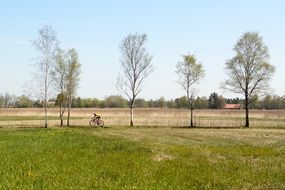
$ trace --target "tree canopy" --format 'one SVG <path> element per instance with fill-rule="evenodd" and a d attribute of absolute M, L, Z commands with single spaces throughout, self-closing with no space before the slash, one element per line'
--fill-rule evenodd
<path fill-rule="evenodd" d="M 264 43 L 262 37 L 258 33 L 254 32 L 246 32 L 240 38 L 235 45 L 233 49 L 235 53 L 234 57 L 226 62 L 226 66 L 225 69 L 228 76 L 223 85 L 225 89 L 237 93 L 241 94 L 245 97 L 246 121 L 245 126 L 249 128 L 249 120 L 248 113 L 250 101 L 252 95 L 257 94 L 269 89 L 268 83 L 272 76 L 275 70 L 274 66 L 269 63 L 269 58 L 270 58 L 267 46 Z"/>
<path fill-rule="evenodd" d="M 202 64 L 198 63 L 194 55 L 184 55 L 183 57 L 183 61 L 177 63 L 176 68 L 176 72 L 178 76 L 178 85 L 179 83 L 184 90 L 185 90 L 187 99 L 189 103 L 189 106 L 191 110 L 190 121 L 190 126 L 193 127 L 193 118 L 194 100 L 195 85 L 198 84 L 200 80 L 204 77 L 205 73 L 204 68 L 203 70 Z"/>

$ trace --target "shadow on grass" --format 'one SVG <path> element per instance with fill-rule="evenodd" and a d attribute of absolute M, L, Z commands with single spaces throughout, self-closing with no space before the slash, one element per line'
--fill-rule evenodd
<path fill-rule="evenodd" d="M 221 129 L 225 130 L 238 129 L 246 129 L 244 130 L 249 129 L 281 129 L 285 130 L 285 126 L 275 126 L 277 127 L 271 126 L 264 126 L 260 127 L 256 126 L 249 127 L 239 126 L 233 126 L 229 127 L 225 126 L 197 126 L 193 127 L 185 126 L 174 126 L 169 128 L 180 129 L 190 129 L 188 130 L 195 129 Z"/>
<path fill-rule="evenodd" d="M 277 129 L 285 130 L 285 126 L 260 126 L 262 127 L 254 126 L 250 127 L 236 126 L 230 126 L 232 127 L 226 126 L 196 126 L 192 127 L 186 126 L 130 126 L 126 125 L 122 126 L 118 125 L 119 126 L 114 125 L 101 127 L 99 126 L 92 126 L 84 125 L 86 126 L 78 125 L 72 125 L 68 126 L 64 125 L 64 126 L 57 125 L 49 126 L 46 129 L 44 126 L 36 125 L 33 126 L 29 125 L 0 125 L 0 129 L 14 129 L 21 129 L 42 130 L 63 129 L 114 129 L 152 129 L 159 128 L 180 129 L 185 129 L 189 130 L 194 129 L 221 129 L 225 130 L 238 129 Z"/>
<path fill-rule="evenodd" d="M 102 127 L 98 126 L 94 126 L 84 125 L 86 126 L 78 125 L 72 125 L 68 126 L 64 125 L 64 126 L 57 125 L 53 125 L 49 126 L 46 128 L 44 126 L 40 125 L 0 125 L 0 128 L 6 129 L 5 128 L 10 129 L 14 128 L 15 129 L 41 129 L 45 130 L 54 129 L 66 129 L 70 128 L 85 129 L 106 129 L 115 127 L 113 126 L 106 126 Z"/>
<path fill-rule="evenodd" d="M 196 126 L 192 127 L 186 126 L 174 126 L 176 127 L 172 127 L 170 128 L 179 129 L 190 129 L 188 130 L 195 129 L 247 129 L 249 128 L 245 128 L 240 126 L 229 127 L 221 126 Z"/>
<path fill-rule="evenodd" d="M 104 127 L 96 126 L 83 126 L 72 125 L 68 126 L 57 126 L 57 128 L 70 128 L 85 129 L 104 129 L 113 128 L 110 126 L 102 126 Z"/>
<path fill-rule="evenodd" d="M 49 131 L 55 129 L 55 127 L 50 127 L 46 128 L 42 126 L 24 126 L 20 125 L 22 126 L 15 125 L 11 126 L 6 126 L 6 125 L 4 126 L 0 126 L 1 130 L 3 129 L 4 130 L 8 129 L 6 130 L 19 131 L 41 131 L 41 130 L 45 131 Z"/>

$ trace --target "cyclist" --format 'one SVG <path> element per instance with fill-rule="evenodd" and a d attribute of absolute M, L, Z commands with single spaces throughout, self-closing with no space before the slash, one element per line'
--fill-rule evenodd
<path fill-rule="evenodd" d="M 94 116 L 92 118 L 89 122 L 89 125 L 92 126 L 98 125 L 102 127 L 104 126 L 104 122 L 101 118 L 101 116 L 95 113 L 93 113 Z"/>
<path fill-rule="evenodd" d="M 99 115 L 95 113 L 94 114 L 94 118 L 97 120 L 101 119 L 100 115 Z"/>

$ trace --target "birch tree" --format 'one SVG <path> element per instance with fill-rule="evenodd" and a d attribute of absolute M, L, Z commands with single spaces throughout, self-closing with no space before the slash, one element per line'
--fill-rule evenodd
<path fill-rule="evenodd" d="M 120 74 L 117 80 L 116 86 L 119 91 L 127 97 L 129 101 L 130 115 L 130 126 L 134 125 L 133 119 L 134 116 L 133 111 L 135 99 L 142 90 L 142 84 L 145 79 L 150 75 L 153 70 L 152 60 L 152 56 L 148 52 L 145 45 L 147 38 L 147 34 L 140 34 L 142 35 L 137 34 L 130 34 L 123 39 L 120 46 L 121 58 L 122 74 Z"/>
<path fill-rule="evenodd" d="M 72 102 L 73 99 L 76 93 L 76 91 L 79 85 L 79 78 L 81 71 L 81 64 L 80 64 L 78 55 L 77 51 L 73 48 L 68 51 L 66 76 L 65 81 L 66 79 L 66 97 L 68 110 L 67 125 L 68 127 L 70 124 L 70 113 Z"/>
<path fill-rule="evenodd" d="M 49 94 L 49 90 L 51 86 L 53 79 L 52 74 L 52 70 L 54 65 L 55 57 L 55 52 L 57 48 L 58 44 L 58 39 L 57 41 L 56 33 L 52 28 L 51 26 L 46 25 L 39 29 L 39 34 L 38 39 L 37 39 L 33 41 L 33 45 L 35 49 L 39 54 L 36 61 L 36 65 L 37 69 L 36 76 L 39 87 L 39 93 L 43 102 L 44 109 L 45 115 L 45 128 L 49 127 L 48 126 L 47 117 L 47 113 Z"/>
<path fill-rule="evenodd" d="M 67 90 L 66 91 L 67 82 L 66 78 L 67 72 L 66 54 L 64 50 L 59 48 L 58 47 L 56 54 L 56 58 L 54 71 L 54 75 L 55 87 L 58 92 L 57 102 L 59 105 L 60 127 L 61 126 L 63 126 L 63 118 L 67 102 L 66 100 L 66 96 Z"/>
<path fill-rule="evenodd" d="M 255 94 L 261 93 L 265 90 L 270 89 L 268 83 L 274 73 L 275 69 L 273 65 L 269 64 L 269 58 L 270 58 L 267 46 L 264 43 L 262 37 L 258 33 L 254 32 L 245 32 L 237 42 L 234 47 L 235 56 L 231 59 L 227 61 L 225 69 L 228 76 L 223 85 L 225 89 L 235 93 L 242 94 L 245 100 L 245 127 L 249 127 L 249 106 L 251 97 Z"/>
<path fill-rule="evenodd" d="M 199 82 L 204 76 L 204 71 L 202 65 L 202 64 L 197 63 L 197 61 L 194 55 L 184 55 L 183 57 L 183 61 L 177 63 L 176 68 L 176 72 L 178 76 L 179 77 L 177 82 L 181 85 L 181 87 L 185 90 L 187 99 L 189 104 L 190 112 L 190 127 L 194 126 L 193 122 L 193 118 L 194 102 L 195 101 L 194 97 L 194 93 L 195 89 L 194 86 L 199 83 Z"/>

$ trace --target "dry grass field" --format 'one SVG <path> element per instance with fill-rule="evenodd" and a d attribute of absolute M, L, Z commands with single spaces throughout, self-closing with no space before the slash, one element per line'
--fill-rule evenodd
<path fill-rule="evenodd" d="M 138 126 L 178 126 L 180 127 L 189 125 L 189 110 L 185 109 L 149 109 L 151 108 L 144 109 L 140 108 L 134 110 L 134 123 Z M 244 123 L 244 110 L 194 110 L 194 122 L 196 126 L 203 127 L 241 127 Z M 87 126 L 92 114 L 95 112 L 102 116 L 102 118 L 107 126 L 123 126 L 129 124 L 129 109 L 99 109 L 95 108 L 89 109 L 72 109 L 71 116 L 71 125 L 76 126 Z M 43 125 L 43 118 L 44 114 L 43 109 L 34 108 L 24 109 L 16 109 L 12 108 L 8 109 L 2 108 L 0 111 L 0 126 L 39 126 Z M 250 125 L 253 127 L 260 127 L 285 128 L 285 110 L 250 110 Z M 52 108 L 48 110 L 49 122 L 50 125 L 58 125 L 59 122 L 58 117 L 58 108 Z"/>
<path fill-rule="evenodd" d="M 271 189 L 285 189 L 285 111 L 251 111 L 251 128 L 247 129 L 241 128 L 243 121 L 243 110 L 228 111 L 224 110 L 195 110 L 195 124 L 200 127 L 190 129 L 185 127 L 189 122 L 189 111 L 181 109 L 135 109 L 135 124 L 139 127 L 128 127 L 129 119 L 129 109 L 72 109 L 71 127 L 56 128 L 59 123 L 57 109 L 49 109 L 49 129 L 40 128 L 43 124 L 43 109 L 0 109 L 0 170 L 2 175 L 0 179 L 0 189 L 188 189 Z M 87 126 L 93 112 L 100 114 L 105 122 L 106 128 Z"/>

